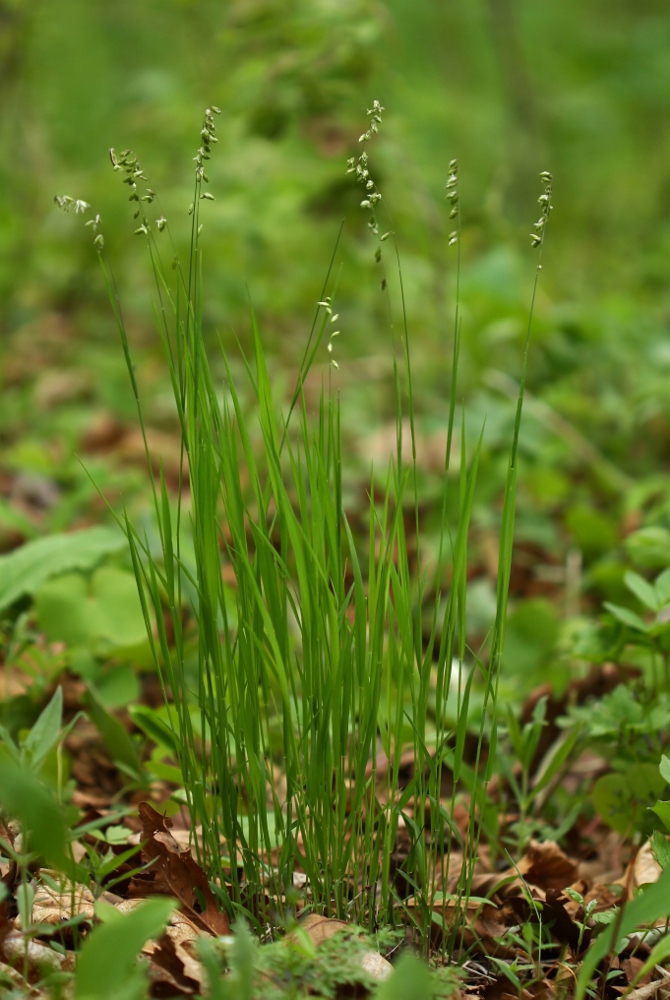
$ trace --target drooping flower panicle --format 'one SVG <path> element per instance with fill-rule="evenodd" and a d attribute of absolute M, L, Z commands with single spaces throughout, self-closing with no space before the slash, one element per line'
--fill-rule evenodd
<path fill-rule="evenodd" d="M 539 219 L 533 226 L 533 231 L 530 235 L 532 248 L 539 248 L 543 243 L 545 227 L 550 213 L 553 208 L 551 201 L 552 197 L 553 175 L 548 171 L 543 171 L 540 176 L 544 186 L 543 194 L 537 199 L 541 207 L 541 214 Z"/>
<path fill-rule="evenodd" d="M 458 160 L 452 159 L 449 164 L 449 171 L 447 181 L 445 185 L 446 197 L 450 206 L 449 218 L 454 219 L 458 218 L 459 211 Z M 449 234 L 448 245 L 451 246 L 458 242 L 458 230 L 455 230 Z"/>
<path fill-rule="evenodd" d="M 382 196 L 370 175 L 367 152 L 364 150 L 358 158 L 352 157 L 347 160 L 347 174 L 354 174 L 357 182 L 363 185 L 365 189 L 365 198 L 360 202 L 361 207 L 369 209 L 371 214 L 368 223 L 368 227 L 373 234 L 377 235 L 379 231 L 375 208 Z M 367 142 L 377 133 L 382 122 L 382 114 L 385 109 L 378 100 L 374 100 L 372 109 L 367 112 L 370 117 L 369 129 L 359 137 L 359 143 Z"/>
<path fill-rule="evenodd" d="M 216 127 L 213 115 L 221 114 L 221 110 L 216 106 L 212 105 L 206 109 L 202 128 L 200 134 L 201 144 L 194 159 L 196 166 L 196 181 L 200 183 L 208 183 L 209 179 L 205 171 L 205 162 L 211 158 L 211 146 L 219 141 L 216 135 Z M 200 199 L 214 200 L 214 196 L 208 192 L 200 192 Z"/>

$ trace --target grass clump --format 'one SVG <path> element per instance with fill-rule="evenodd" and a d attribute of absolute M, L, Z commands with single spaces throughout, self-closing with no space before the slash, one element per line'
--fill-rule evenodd
<path fill-rule="evenodd" d="M 152 486 L 159 547 L 126 514 L 116 515 L 127 536 L 148 635 L 167 706 L 166 739 L 180 768 L 195 850 L 228 914 L 244 913 L 259 931 L 289 918 L 298 909 L 354 921 L 369 930 L 407 922 L 426 953 L 436 926 L 446 955 L 458 949 L 482 830 L 494 841 L 495 822 L 487 791 L 496 759 L 498 694 L 512 556 L 520 426 L 538 263 L 526 337 L 502 514 L 495 619 L 484 648 L 469 650 L 466 632 L 469 531 L 482 439 L 466 454 L 463 414 L 458 476 L 450 474 L 458 424 L 456 406 L 461 320 L 455 316 L 439 557 L 430 571 L 422 550 L 410 343 L 399 250 L 392 224 L 380 235 L 383 198 L 371 175 L 367 148 L 346 166 L 365 190 L 361 205 L 369 213 L 368 230 L 377 240 L 375 259 L 385 268 L 383 249 L 390 240 L 399 292 L 401 334 L 396 334 L 386 271 L 381 282 L 391 317 L 396 443 L 388 467 L 371 470 L 365 535 L 350 523 L 344 500 L 343 475 L 346 457 L 341 430 L 342 393 L 336 382 L 332 324 L 337 320 L 336 243 L 292 394 L 284 407 L 275 399 L 260 329 L 250 307 L 250 353 L 240 348 L 243 384 L 224 349 L 217 369 L 206 350 L 202 272 L 203 203 L 214 198 L 208 189 L 207 162 L 215 151 L 217 107 L 206 110 L 196 156 L 189 253 L 186 261 L 159 241 L 172 239 L 166 218 L 152 219 L 155 196 L 135 155 L 110 151 L 111 163 L 128 187 L 138 236 L 146 239 L 155 281 L 154 311 L 169 370 L 181 437 L 181 483 L 174 503 L 162 472 Z M 150 464 L 151 459 L 129 339 L 105 250 L 100 218 L 89 219 L 116 318 Z M 460 268 L 458 164 L 451 161 L 446 186 L 456 256 L 457 296 Z M 544 172 L 541 212 L 530 239 L 541 253 L 552 197 L 552 175 Z M 482 691 L 474 755 L 465 756 L 473 689 Z M 305 386 L 309 373 L 324 360 L 317 406 L 310 405 Z M 368 144 L 380 128 L 384 108 L 375 100 L 361 143 Z M 446 496 L 457 489 L 457 518 L 448 524 Z M 87 204 L 59 197 L 61 208 L 87 211 Z M 412 457 L 406 460 L 402 436 L 408 424 Z M 184 623 L 190 613 L 195 620 L 195 640 Z M 458 824 L 457 805 L 468 819 Z"/>
<path fill-rule="evenodd" d="M 560 694 L 548 687 L 534 692 L 520 711 L 503 704 L 510 682 L 503 677 L 524 400 L 534 305 L 552 196 L 552 176 L 541 174 L 540 216 L 529 238 L 538 255 L 502 491 L 494 612 L 475 642 L 468 630 L 473 548 L 471 529 L 484 429 L 469 448 L 465 414 L 456 412 L 460 345 L 460 181 L 458 161 L 451 160 L 445 185 L 456 295 L 437 539 L 427 535 L 420 474 L 408 319 L 396 231 L 377 183 L 369 145 L 382 125 L 383 106 L 374 101 L 359 156 L 350 157 L 346 169 L 360 187 L 389 324 L 395 436 L 387 459 L 370 469 L 364 515 L 349 504 L 346 366 L 335 350 L 339 334 L 340 230 L 292 391 L 279 394 L 253 307 L 249 336 L 236 351 L 212 351 L 203 278 L 202 234 L 207 223 L 208 161 L 216 149 L 218 108 L 206 109 L 196 155 L 189 255 L 182 260 L 141 165 L 129 150 L 109 155 L 129 192 L 136 235 L 146 241 L 155 280 L 154 310 L 171 384 L 179 436 L 177 475 L 155 465 L 140 384 L 98 217 L 89 220 L 118 325 L 144 443 L 154 504 L 152 525 L 119 512 L 134 576 L 117 571 L 116 591 L 72 573 L 68 581 L 22 580 L 18 594 L 33 594 L 43 621 L 65 595 L 101 609 L 107 594 L 137 589 L 140 619 L 162 688 L 163 708 L 131 704 L 128 719 L 156 744 L 149 760 L 112 714 L 93 672 L 83 704 L 128 784 L 117 798 L 172 798 L 165 809 L 185 807 L 188 845 L 172 836 L 169 819 L 140 802 L 141 834 L 129 808 L 66 828 L 61 747 L 76 722 L 65 719 L 61 687 L 28 733 L 1 733 L 10 758 L 0 797 L 31 835 L 2 848 L 20 875 L 14 894 L 25 939 L 56 941 L 34 915 L 30 867 L 38 851 L 62 872 L 56 890 L 66 927 L 83 934 L 79 986 L 111 941 L 125 941 L 125 978 L 136 974 L 134 957 L 148 925 L 174 930 L 168 910 L 147 908 L 117 924 L 101 895 L 122 884 L 131 897 L 169 890 L 194 926 L 199 971 L 186 963 L 209 995 L 336 995 L 342 983 L 381 998 L 411 993 L 451 995 L 455 962 L 468 978 L 530 990 L 574 988 L 583 995 L 604 958 L 607 980 L 635 983 L 642 972 L 616 964 L 615 952 L 636 957 L 638 928 L 667 917 L 668 760 L 662 729 L 667 716 L 667 570 L 651 582 L 636 571 L 622 576 L 638 610 L 608 602 L 602 627 L 585 629 L 570 649 L 601 664 Z M 579 874 L 596 829 L 602 855 L 610 849 L 605 827 L 621 836 L 658 867 L 657 884 L 645 889 L 631 855 L 623 878 L 604 887 Z M 434 977 L 410 955 L 401 955 L 392 977 L 375 987 L 358 964 L 367 947 L 392 953 L 405 938 L 444 969 Z M 109 649 L 115 630 L 103 619 L 79 641 L 92 651 Z M 650 565 L 663 570 L 663 538 L 635 537 Z M 94 885 L 89 914 L 73 912 L 74 882 Z M 48 831 L 20 795 L 23 787 L 43 789 L 35 801 L 51 820 Z M 604 758 L 585 779 L 575 758 L 593 750 Z M 57 797 L 39 784 L 46 766 L 57 774 Z M 77 214 L 89 212 L 86 203 L 61 197 L 60 206 Z M 655 927 L 647 940 L 657 958 L 666 946 Z M 635 667 L 612 667 L 622 654 L 635 655 Z M 166 941 L 154 953 L 170 964 Z M 615 686 L 636 677 L 635 688 Z M 252 929 L 267 947 L 255 947 Z"/>

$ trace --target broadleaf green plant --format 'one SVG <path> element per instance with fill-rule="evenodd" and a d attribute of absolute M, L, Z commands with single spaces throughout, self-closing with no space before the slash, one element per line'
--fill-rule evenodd
<path fill-rule="evenodd" d="M 137 646 L 145 640 L 144 623 L 133 574 L 112 566 L 102 566 L 95 571 L 89 581 L 82 573 L 69 573 L 57 576 L 43 583 L 36 592 L 35 602 L 38 624 L 50 641 L 66 642 L 69 647 L 90 647 L 92 652 L 100 652 L 107 656 L 128 647 Z"/>
<path fill-rule="evenodd" d="M 130 913 L 122 914 L 112 906 L 101 901 L 96 904 L 96 914 L 102 921 L 87 938 L 78 957 L 74 994 L 75 1000 L 100 1000 L 112 996 L 122 996 L 126 1000 L 142 1000 L 146 995 L 146 977 L 136 960 L 140 951 L 147 941 L 160 935 L 176 905 L 175 900 L 157 897 L 142 902 Z"/>
<path fill-rule="evenodd" d="M 44 857 L 54 866 L 69 873 L 73 867 L 67 853 L 68 832 L 62 807 L 54 793 L 25 766 L 4 755 L 0 761 L 0 805 L 7 814 L 19 820 L 26 835 L 28 848 L 38 856 Z"/>
<path fill-rule="evenodd" d="M 123 537 L 116 529 L 98 526 L 77 532 L 51 535 L 29 541 L 11 553 L 0 556 L 0 611 L 4 611 L 22 596 L 32 596 L 44 582 L 53 576 L 75 569 L 91 569 L 104 557 L 123 548 Z"/>

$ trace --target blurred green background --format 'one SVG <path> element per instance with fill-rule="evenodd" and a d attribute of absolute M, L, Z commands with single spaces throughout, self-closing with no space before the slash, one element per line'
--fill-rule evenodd
<path fill-rule="evenodd" d="M 151 276 L 144 241 L 133 236 L 132 211 L 108 159 L 109 146 L 136 152 L 181 249 L 188 243 L 192 169 L 204 108 L 211 102 L 222 108 L 204 228 L 207 325 L 229 345 L 248 336 L 248 294 L 259 315 L 278 383 L 291 386 L 343 216 L 347 219 L 340 249 L 338 371 L 353 454 L 362 469 L 384 449 L 392 408 L 389 317 L 360 196 L 345 170 L 375 97 L 387 108 L 381 132 L 369 148 L 372 172 L 399 237 L 414 356 L 421 467 L 427 508 L 437 492 L 449 386 L 455 263 L 444 191 L 449 161 L 458 157 L 461 177 L 463 357 L 461 387 L 472 435 L 488 420 L 476 524 L 479 565 L 489 569 L 535 264 L 528 233 L 538 214 L 539 171 L 554 172 L 554 201 L 537 304 L 523 444 L 516 592 L 530 599 L 571 598 L 563 566 L 576 551 L 583 568 L 576 587 L 597 600 L 621 592 L 625 534 L 642 524 L 670 527 L 666 470 L 670 444 L 667 380 L 670 370 L 668 252 L 670 248 L 670 12 L 664 0 L 423 0 L 147 0 L 109 4 L 96 0 L 0 0 L 0 319 L 3 408 L 0 478 L 0 544 L 9 549 L 26 536 L 102 519 L 105 510 L 77 456 L 111 499 L 142 497 L 141 453 L 132 437 L 133 403 L 89 229 L 54 207 L 54 194 L 83 198 L 99 215 L 134 345 L 151 427 L 168 450 L 174 429 L 151 311 Z M 549 646 L 554 643 L 553 618 L 542 629 Z"/>
<path fill-rule="evenodd" d="M 133 147 L 173 217 L 189 201 L 189 164 L 205 104 L 214 101 L 223 109 L 221 144 L 211 170 L 220 203 L 212 214 L 209 254 L 218 279 L 209 294 L 215 321 L 230 324 L 244 314 L 247 281 L 258 307 L 288 330 L 313 298 L 351 188 L 341 169 L 365 123 L 365 110 L 376 95 L 389 109 L 376 156 L 379 179 L 401 232 L 421 324 L 426 325 L 444 274 L 442 237 L 448 225 L 441 200 L 448 160 L 459 156 L 470 263 L 479 262 L 479 282 L 511 289 L 514 255 L 526 248 L 524 233 L 533 217 L 537 172 L 553 169 L 559 210 L 552 220 L 552 249 L 545 283 L 546 293 L 579 306 L 605 296 L 612 312 L 624 318 L 620 292 L 637 295 L 645 306 L 658 306 L 666 292 L 667 209 L 670 200 L 668 116 L 670 15 L 661 0 L 631 4 L 601 0 L 533 3 L 528 0 L 452 0 L 446 3 L 360 0 L 234 0 L 224 3 L 178 1 L 107 4 L 93 0 L 3 0 L 0 10 L 0 68 L 2 88 L 2 285 L 4 334 L 51 308 L 77 312 L 92 295 L 85 235 L 52 212 L 52 195 L 64 191 L 86 199 L 101 213 L 130 271 L 122 200 L 110 174 L 107 147 Z"/>

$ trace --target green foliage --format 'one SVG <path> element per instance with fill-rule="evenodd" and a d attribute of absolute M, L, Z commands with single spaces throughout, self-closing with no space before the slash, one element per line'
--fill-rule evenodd
<path fill-rule="evenodd" d="M 96 527 L 69 534 L 53 535 L 30 541 L 12 553 L 0 557 L 0 610 L 4 610 L 24 595 L 32 596 L 50 578 L 73 569 L 91 569 L 107 555 L 123 548 L 123 536 L 112 528 Z"/>
<path fill-rule="evenodd" d="M 629 608 L 606 602 L 604 606 L 614 617 L 619 622 L 626 627 L 632 641 L 655 648 L 661 651 L 670 649 L 670 617 L 664 612 L 670 605 L 670 570 L 665 569 L 657 578 L 653 584 L 637 573 L 629 571 L 624 574 L 623 581 L 627 589 L 635 596 L 646 612 L 654 612 L 655 616 L 652 621 L 647 621 Z"/>
<path fill-rule="evenodd" d="M 93 691 L 89 691 L 84 702 L 89 715 L 99 731 L 113 760 L 122 771 L 136 780 L 142 776 L 143 769 L 138 752 L 131 738 L 123 725 L 100 704 Z"/>
<path fill-rule="evenodd" d="M 199 944 L 199 951 L 208 979 L 209 995 L 215 1000 L 299 1000 L 312 996 L 333 1000 L 345 991 L 365 991 L 375 1000 L 398 1000 L 410 996 L 419 996 L 428 1000 L 445 1000 L 456 992 L 461 978 L 453 969 L 432 970 L 410 952 L 403 953 L 389 977 L 379 981 L 365 968 L 365 959 L 378 950 L 375 937 L 365 935 L 354 925 L 331 936 L 317 946 L 299 924 L 283 939 L 260 947 L 243 922 L 237 922 L 231 939 L 217 942 L 202 940 Z M 222 975 L 223 960 L 228 967 L 227 973 Z"/>
<path fill-rule="evenodd" d="M 520 602 L 510 610 L 507 623 L 504 671 L 510 685 L 521 682 L 529 687 L 539 685 L 545 676 L 548 668 L 554 666 L 553 659 L 560 633 L 560 622 L 559 611 L 553 603 L 545 599 L 536 598 Z"/>
<path fill-rule="evenodd" d="M 636 693 L 621 683 L 615 690 L 598 700 L 582 706 L 572 706 L 564 724 L 572 725 L 578 723 L 588 739 L 601 747 L 609 745 L 615 748 L 615 753 L 625 757 L 629 760 L 637 760 L 655 752 L 650 742 L 658 739 L 667 729 L 670 719 L 670 697 L 662 694 L 657 697 L 645 696 L 643 691 Z"/>
<path fill-rule="evenodd" d="M 639 831 L 649 836 L 653 829 L 653 819 L 648 812 L 666 788 L 666 781 L 659 775 L 657 767 L 650 763 L 637 763 L 618 768 L 612 773 L 602 776 L 596 781 L 591 794 L 591 799 L 597 812 L 606 823 L 619 833 L 630 836 L 633 831 Z"/>
<path fill-rule="evenodd" d="M 111 995 L 122 997 L 126 1000 L 141 1000 L 146 994 L 146 979 L 137 961 L 137 956 L 147 941 L 160 935 L 176 905 L 172 899 L 154 898 L 143 902 L 130 913 L 122 914 L 109 904 L 98 902 L 96 909 L 97 917 L 103 921 L 87 938 L 78 957 L 74 994 L 75 1000 L 103 1000 Z"/>
<path fill-rule="evenodd" d="M 384 31 L 379 8 L 366 0 L 346 0 L 336 8 L 324 0 L 280 0 L 279 6 L 271 0 L 245 1 L 236 4 L 226 13 L 220 40 L 225 61 L 234 68 L 226 82 L 229 91 L 235 94 L 235 110 L 242 113 L 252 134 L 275 140 L 310 123 L 315 130 L 329 122 L 331 129 L 346 123 L 351 96 L 365 84 L 377 59 L 376 48 Z M 321 141 L 327 141 L 327 135 L 316 132 Z"/>
<path fill-rule="evenodd" d="M 433 999 L 441 995 L 438 991 L 434 976 L 432 976 L 427 967 L 408 951 L 401 957 L 391 976 L 374 991 L 375 1000 L 399 1000 L 399 998 L 414 995 Z"/>
<path fill-rule="evenodd" d="M 44 858 L 48 864 L 74 877 L 83 877 L 82 869 L 75 864 L 67 845 L 77 836 L 70 828 L 71 815 L 67 815 L 62 803 L 63 766 L 60 757 L 61 744 L 79 719 L 79 712 L 65 727 L 62 722 L 63 706 L 62 689 L 58 687 L 30 730 L 23 733 L 18 744 L 4 727 L 0 727 L 0 809 L 8 815 L 20 821 L 24 839 L 22 854 L 17 856 L 6 843 L 3 847 L 24 871 L 34 858 Z"/>
<path fill-rule="evenodd" d="M 14 762 L 19 768 L 38 777 L 42 777 L 55 751 L 75 725 L 79 718 L 80 712 L 64 728 L 62 723 L 63 705 L 62 689 L 58 686 L 53 696 L 29 730 L 21 733 L 19 745 L 17 744 L 8 730 L 0 725 L 0 736 L 4 755 Z"/>
<path fill-rule="evenodd" d="M 62 729 L 62 712 L 63 708 L 62 689 L 58 687 L 54 695 L 22 742 L 17 762 L 38 775 L 47 756 L 55 747 L 65 734 Z M 3 737 L 7 748 L 15 749 L 9 735 L 5 733 Z"/>
<path fill-rule="evenodd" d="M 41 585 L 35 595 L 35 605 L 39 626 L 50 641 L 61 641 L 74 648 L 82 646 L 90 648 L 93 653 L 102 650 L 109 656 L 126 647 L 138 646 L 145 638 L 144 621 L 133 574 L 111 566 L 99 568 L 88 580 L 83 574 L 72 573 L 56 577 Z"/>
<path fill-rule="evenodd" d="M 614 919 L 604 931 L 597 937 L 587 953 L 578 974 L 575 996 L 575 1000 L 583 1000 L 599 962 L 609 953 L 618 950 L 618 943 L 627 935 L 648 924 L 652 924 L 670 916 L 670 871 L 665 870 L 657 882 L 641 889 L 633 901 L 624 906 L 620 918 Z"/>
<path fill-rule="evenodd" d="M 665 871 L 670 865 L 670 846 L 666 836 L 659 831 L 654 831 L 651 842 L 654 856 L 661 869 Z M 670 829 L 670 811 L 669 809 L 664 818 L 658 810 L 658 805 L 667 805 L 667 803 L 657 803 L 656 809 L 657 813 L 662 819 L 667 829 Z"/>
<path fill-rule="evenodd" d="M 222 972 L 222 965 L 219 952 L 210 941 L 204 939 L 200 941 L 198 951 L 208 979 L 209 992 L 213 1000 L 232 1000 L 233 996 L 246 1000 L 253 1000 L 254 996 L 253 982 L 258 962 L 258 950 L 256 941 L 243 921 L 238 921 L 234 929 L 234 935 L 228 945 L 225 956 L 229 969 L 228 977 L 224 978 Z M 288 988 L 295 996 L 295 984 L 286 974 L 286 970 L 282 969 L 285 979 L 289 979 Z M 286 966 L 290 968 L 290 958 L 286 962 Z M 285 949 L 284 956 L 288 954 Z"/>
<path fill-rule="evenodd" d="M 670 530 L 660 525 L 650 525 L 631 534 L 626 540 L 626 549 L 634 563 L 642 567 L 652 569 L 666 568 L 670 560 Z"/>
<path fill-rule="evenodd" d="M 108 706 L 124 705 L 138 697 L 139 689 L 135 673 L 127 664 L 116 662 L 112 668 L 103 666 L 103 660 L 146 662 L 148 653 L 144 620 L 133 573 L 113 566 L 102 566 L 89 575 L 83 572 L 66 572 L 70 569 L 91 570 L 108 554 L 116 551 L 124 545 L 123 535 L 114 529 L 98 527 L 67 535 L 52 535 L 28 542 L 0 560 L 5 575 L 0 590 L 0 608 L 7 608 L 22 596 L 33 596 L 37 627 L 49 643 L 65 643 L 68 648 L 64 657 L 53 657 L 53 676 L 66 664 L 95 687 L 97 697 Z M 19 659 L 19 650 L 27 648 L 19 641 L 15 650 L 9 644 L 6 655 L 9 662 Z M 16 640 L 22 630 L 16 629 Z"/>
<path fill-rule="evenodd" d="M 66 851 L 69 832 L 61 805 L 52 791 L 44 784 L 24 765 L 15 761 L 6 753 L 1 753 L 0 758 L 0 805 L 6 813 L 18 819 L 27 835 L 30 849 L 62 871 L 71 871 L 73 867 Z"/>
<path fill-rule="evenodd" d="M 625 657 L 628 661 L 640 666 L 649 692 L 660 695 L 659 710 L 665 705 L 670 684 L 670 572 L 666 567 L 651 581 L 641 574 L 620 563 L 615 573 L 621 585 L 621 600 L 628 600 L 628 605 L 605 600 L 604 607 L 607 613 L 599 622 L 592 620 L 582 623 L 573 645 L 573 651 L 576 656 L 602 663 L 611 660 L 620 661 Z M 628 548 L 633 563 L 640 568 L 658 567 L 664 565 L 664 548 L 659 546 L 658 535 L 653 529 L 642 529 L 630 536 Z M 619 692 L 621 720 L 625 719 L 624 705 L 625 695 Z M 654 721 L 659 722 L 658 713 L 654 709 Z M 643 539 L 641 550 L 637 548 L 641 535 Z M 643 725 L 637 713 L 633 717 Z"/>
<path fill-rule="evenodd" d="M 531 720 L 521 727 L 516 717 L 516 711 L 511 705 L 507 706 L 506 726 L 502 731 L 499 762 L 500 770 L 508 782 L 519 809 L 519 820 L 511 826 L 510 831 L 516 838 L 519 850 L 523 849 L 532 837 L 551 838 L 558 837 L 539 813 L 537 802 L 544 802 L 549 788 L 558 783 L 578 745 L 579 728 L 575 727 L 561 739 L 555 742 L 543 761 L 541 772 L 533 777 L 533 762 L 546 720 L 546 698 L 539 699 L 533 710 Z"/>
<path fill-rule="evenodd" d="M 598 778 L 591 792 L 591 800 L 600 818 L 618 832 L 630 836 L 634 831 L 650 835 L 657 824 L 650 811 L 655 812 L 664 822 L 668 818 L 667 803 L 657 801 L 670 782 L 670 768 L 663 762 L 659 771 L 658 760 L 667 739 L 666 735 L 670 724 L 670 697 L 667 692 L 636 690 L 620 684 L 611 693 L 582 705 L 571 707 L 567 717 L 558 721 L 579 745 L 590 744 L 612 761 L 612 772 Z M 639 584 L 634 581 L 633 586 L 639 591 Z"/>

